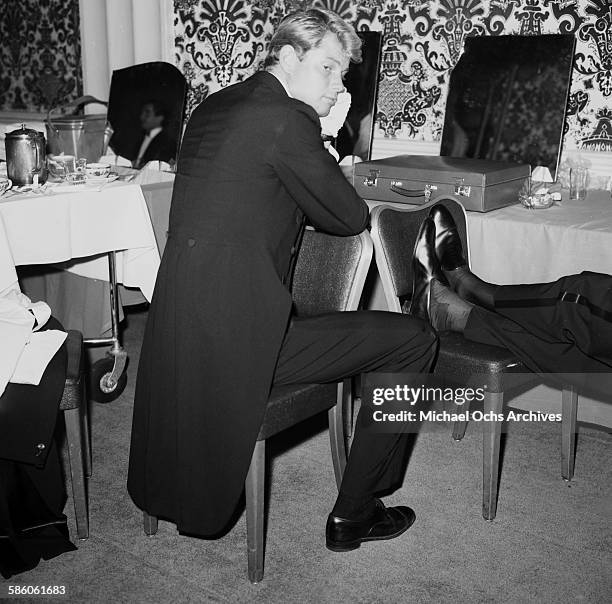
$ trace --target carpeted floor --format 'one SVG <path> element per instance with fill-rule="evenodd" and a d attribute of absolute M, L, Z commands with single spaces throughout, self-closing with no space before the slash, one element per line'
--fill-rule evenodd
<path fill-rule="evenodd" d="M 403 602 L 407 603 L 536 602 L 612 602 L 612 436 L 602 430 L 582 427 L 578 437 L 575 480 L 567 484 L 560 478 L 560 425 L 513 423 L 506 438 L 497 517 L 492 523 L 481 517 L 482 439 L 479 426 L 471 423 L 462 442 L 452 441 L 449 426 L 435 424 L 417 437 L 402 489 L 386 499 L 387 503 L 407 503 L 416 510 L 417 522 L 404 536 L 389 542 L 367 544 L 352 553 L 334 554 L 324 547 L 324 522 L 336 496 L 324 417 L 273 440 L 265 574 L 263 583 L 251 586 L 246 577 L 246 538 L 244 514 L 230 533 L 215 542 L 178 535 L 173 524 L 161 522 L 157 536 L 144 536 L 141 515 L 129 498 L 125 487 L 135 372 L 146 312 L 131 312 L 123 338 L 131 358 L 128 387 L 119 399 L 107 405 L 92 404 L 94 472 L 90 482 L 90 539 L 76 542 L 79 550 L 39 564 L 36 569 L 11 579 L 8 584 L 65 585 L 68 602 L 282 602 Z M 65 505 L 71 531 L 75 531 L 71 497 Z"/>

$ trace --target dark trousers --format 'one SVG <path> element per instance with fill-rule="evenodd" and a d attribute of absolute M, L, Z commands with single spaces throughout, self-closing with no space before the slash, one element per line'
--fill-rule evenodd
<path fill-rule="evenodd" d="M 63 510 L 66 497 L 59 456 L 53 437 L 66 374 L 66 351 L 63 345 L 49 363 L 38 386 L 9 383 L 0 398 L 0 574 L 7 579 L 13 575 L 34 568 L 42 558 L 47 560 L 76 548 L 69 540 L 68 528 Z M 52 317 L 44 328 L 63 329 Z M 39 442 L 45 445 L 44 454 L 37 456 Z"/>
<path fill-rule="evenodd" d="M 596 273 L 584 272 L 577 275 L 566 276 L 554 282 L 542 284 L 497 286 L 494 294 L 495 306 L 494 313 L 476 306 L 470 314 L 464 334 L 469 339 L 483 343 L 507 347 L 533 371 L 545 374 L 564 374 L 564 378 L 581 388 L 590 388 L 609 393 L 612 386 L 612 322 L 605 318 L 605 313 L 612 313 L 612 276 Z M 581 304 L 574 301 L 578 293 L 581 297 Z M 566 300 L 560 300 L 565 291 L 569 294 Z"/>
<path fill-rule="evenodd" d="M 274 384 L 323 383 L 337 381 L 347 377 L 374 371 L 420 373 L 429 371 L 437 350 L 437 337 L 428 324 L 416 318 L 394 313 L 370 311 L 333 313 L 307 318 L 294 318 L 286 335 L 280 353 L 274 379 Z M 362 498 L 395 486 L 402 480 L 407 439 L 405 433 L 385 434 L 364 430 L 358 416 L 350 453 L 340 492 L 352 498 Z"/>

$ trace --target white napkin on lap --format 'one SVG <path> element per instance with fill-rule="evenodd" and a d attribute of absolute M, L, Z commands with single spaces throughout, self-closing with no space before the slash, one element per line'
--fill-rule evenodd
<path fill-rule="evenodd" d="M 50 361 L 57 352 L 67 337 L 67 333 L 59 330 L 48 330 L 41 332 L 33 333 L 28 344 L 26 344 L 18 360 L 17 366 L 13 374 L 10 379 L 11 383 L 38 385 L 46 368 Z"/>
<path fill-rule="evenodd" d="M 4 391 L 16 368 L 20 356 L 24 348 L 29 341 L 32 334 L 35 318 L 25 307 L 20 304 L 13 289 L 6 297 L 0 298 L 0 396 Z"/>
<path fill-rule="evenodd" d="M 51 312 L 47 304 L 43 302 L 32 303 L 30 299 L 19 291 L 17 284 L 14 289 L 3 291 L 0 297 L 0 396 L 5 391 L 8 382 L 38 384 L 48 364 L 65 339 L 67 334 L 61 331 L 53 330 L 46 332 L 32 333 L 47 322 Z"/>

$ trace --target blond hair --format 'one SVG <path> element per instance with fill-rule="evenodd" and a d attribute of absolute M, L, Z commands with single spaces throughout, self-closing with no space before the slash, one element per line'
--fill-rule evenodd
<path fill-rule="evenodd" d="M 292 46 L 300 59 L 308 51 L 319 46 L 326 35 L 331 32 L 336 35 L 343 49 L 351 61 L 357 63 L 361 62 L 361 40 L 355 31 L 352 25 L 335 13 L 328 10 L 311 8 L 306 10 L 298 11 L 292 13 L 283 18 L 272 37 L 269 45 L 268 54 L 264 61 L 263 67 L 267 68 L 278 63 L 281 48 L 286 45 Z"/>

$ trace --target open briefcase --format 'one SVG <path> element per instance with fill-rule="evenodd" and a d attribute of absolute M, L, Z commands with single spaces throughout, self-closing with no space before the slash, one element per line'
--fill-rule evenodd
<path fill-rule="evenodd" d="M 360 196 L 367 200 L 421 205 L 440 195 L 455 195 L 466 210 L 485 212 L 519 202 L 518 194 L 530 172 L 530 166 L 526 164 L 517 164 L 509 162 L 479 159 L 421 155 L 400 155 L 381 159 L 357 163 L 354 167 L 354 187 Z"/>

